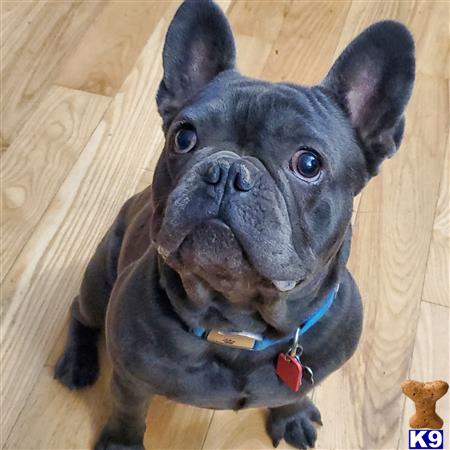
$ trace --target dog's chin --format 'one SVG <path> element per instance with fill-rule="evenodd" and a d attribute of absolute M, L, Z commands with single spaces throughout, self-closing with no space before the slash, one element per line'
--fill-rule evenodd
<path fill-rule="evenodd" d="M 176 252 L 169 257 L 159 250 L 162 255 L 173 268 L 180 272 L 190 272 L 201 278 L 220 290 L 225 290 L 245 284 L 249 289 L 253 283 L 255 288 L 274 289 L 281 291 L 289 291 L 298 284 L 294 281 L 280 281 L 270 278 L 270 266 L 265 271 L 264 276 L 256 271 L 243 248 L 230 227 L 222 221 L 217 219 L 212 219 L 204 222 L 192 230 L 186 237 Z"/>

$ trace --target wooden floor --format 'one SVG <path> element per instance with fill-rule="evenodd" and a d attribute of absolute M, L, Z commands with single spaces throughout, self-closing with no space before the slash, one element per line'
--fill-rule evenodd
<path fill-rule="evenodd" d="M 67 1 L 1 2 L 1 136 L 2 216 L 1 280 L 2 446 L 7 449 L 89 449 L 109 410 L 107 361 L 98 385 L 82 392 L 70 392 L 52 380 L 52 368 L 63 344 L 70 302 L 79 285 L 82 272 L 95 246 L 126 198 L 150 183 L 163 139 L 153 97 L 161 76 L 161 49 L 166 28 L 178 3 L 158 1 Z M 289 80 L 305 84 L 318 82 L 350 39 L 372 22 L 385 18 L 398 19 L 409 25 L 417 41 L 417 82 L 407 115 L 406 135 L 399 155 L 384 165 L 381 175 L 372 182 L 355 205 L 353 245 L 350 266 L 362 291 L 365 308 L 365 326 L 362 341 L 354 358 L 312 393 L 324 416 L 317 447 L 327 449 L 406 448 L 407 422 L 413 407 L 400 392 L 399 383 L 409 377 L 423 381 L 441 378 L 449 380 L 449 258 L 450 254 L 449 159 L 449 3 L 445 1 L 224 1 L 220 3 L 227 13 L 237 38 L 239 66 L 243 73 L 272 80 Z M 264 430 L 264 411 L 216 412 L 179 405 L 158 397 L 150 408 L 146 441 L 147 449 L 253 449 L 272 448 Z M 438 403 L 438 410 L 447 422 L 446 443 L 448 449 L 449 395 Z"/>

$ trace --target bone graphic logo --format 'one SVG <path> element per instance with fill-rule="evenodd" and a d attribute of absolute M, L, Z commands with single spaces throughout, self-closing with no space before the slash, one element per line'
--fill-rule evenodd
<path fill-rule="evenodd" d="M 410 418 L 409 422 L 410 428 L 421 429 L 431 429 L 436 430 L 442 428 L 443 424 L 442 418 L 438 416 L 435 410 L 437 401 L 446 394 L 449 386 L 447 382 L 441 380 L 430 382 L 421 382 L 410 380 L 408 380 L 401 383 L 401 388 L 404 394 L 414 402 L 416 411 L 414 415 Z"/>

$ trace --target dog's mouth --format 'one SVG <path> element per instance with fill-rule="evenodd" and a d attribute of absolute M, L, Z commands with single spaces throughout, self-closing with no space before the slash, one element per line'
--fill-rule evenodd
<path fill-rule="evenodd" d="M 165 261 L 173 265 L 180 265 L 185 269 L 194 271 L 208 278 L 230 281 L 234 279 L 255 279 L 255 269 L 251 263 L 251 259 L 241 244 L 230 226 L 220 219 L 215 218 L 204 221 L 187 234 L 175 252 L 170 252 L 161 245 L 157 245 L 157 251 Z M 264 274 L 258 274 L 260 278 L 260 283 L 266 287 L 271 285 L 281 292 L 288 292 L 295 288 L 302 280 L 278 280 Z"/>

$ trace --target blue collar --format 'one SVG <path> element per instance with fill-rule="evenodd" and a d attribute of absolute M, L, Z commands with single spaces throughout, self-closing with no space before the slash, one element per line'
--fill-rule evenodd
<path fill-rule="evenodd" d="M 265 337 L 259 340 L 255 339 L 253 346 L 245 349 L 253 351 L 260 351 L 277 344 L 293 340 L 296 334 L 302 335 L 308 331 L 313 326 L 325 315 L 335 300 L 340 285 L 338 285 L 328 293 L 321 305 L 310 315 L 292 335 L 289 335 L 279 339 L 272 339 Z M 200 327 L 196 327 L 189 330 L 195 335 L 203 339 L 207 339 L 209 332 Z M 225 342 L 221 345 L 227 345 Z M 217 343 L 221 342 L 213 341 Z"/>

